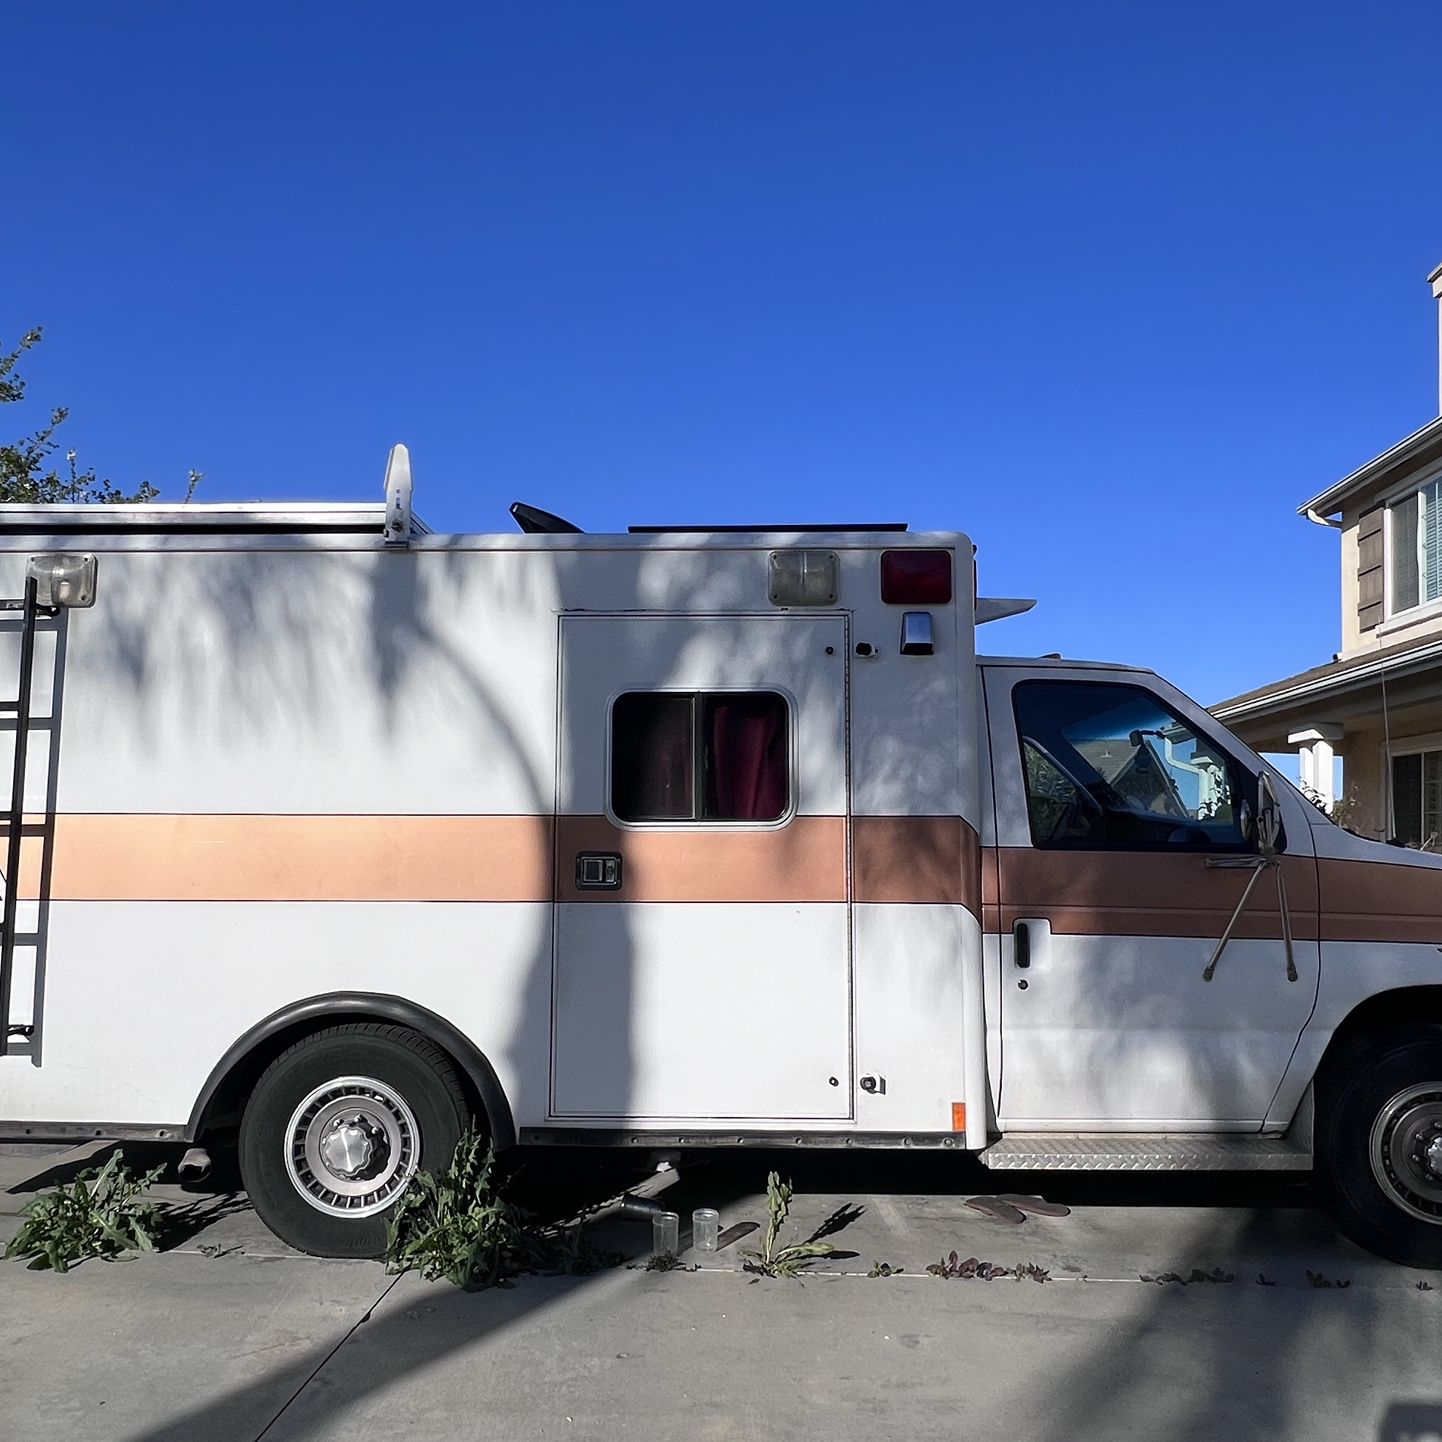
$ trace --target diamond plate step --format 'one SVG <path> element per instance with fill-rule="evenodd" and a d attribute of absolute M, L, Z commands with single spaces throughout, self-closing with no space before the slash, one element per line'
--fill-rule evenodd
<path fill-rule="evenodd" d="M 1132 1133 L 1122 1134 L 1075 1133 L 1011 1133 L 980 1153 L 980 1160 L 990 1168 L 1016 1170 L 1186 1171 L 1246 1171 L 1311 1170 L 1311 1152 L 1282 1138 L 1245 1134 Z"/>

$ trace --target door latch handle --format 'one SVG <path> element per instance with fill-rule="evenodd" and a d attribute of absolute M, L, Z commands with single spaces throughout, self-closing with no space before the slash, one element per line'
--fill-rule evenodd
<path fill-rule="evenodd" d="M 1024 921 L 1017 921 L 1014 926 L 1014 950 L 1013 954 L 1014 964 L 1018 969 L 1029 969 L 1031 965 L 1031 938 L 1028 923 Z"/>
<path fill-rule="evenodd" d="M 579 852 L 576 857 L 575 885 L 578 891 L 619 890 L 622 884 L 622 859 L 620 853 L 594 852 Z"/>

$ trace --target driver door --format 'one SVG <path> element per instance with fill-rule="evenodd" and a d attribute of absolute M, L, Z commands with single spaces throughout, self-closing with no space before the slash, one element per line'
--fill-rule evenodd
<path fill-rule="evenodd" d="M 1310 831 L 1300 798 L 1284 795 L 1283 858 L 1298 980 L 1289 980 L 1275 872 L 1262 875 L 1210 982 L 1203 973 L 1251 877 L 1255 843 L 1249 810 L 1257 801 L 1255 762 L 1241 762 L 1204 712 L 1155 679 L 998 667 L 986 671 L 997 823 L 996 882 L 988 929 L 999 932 L 1002 1043 L 999 1123 L 1020 1130 L 1259 1130 L 1317 994 L 1317 883 Z"/>

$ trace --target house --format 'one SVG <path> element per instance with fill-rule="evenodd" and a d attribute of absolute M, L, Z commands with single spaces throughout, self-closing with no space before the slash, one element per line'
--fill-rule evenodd
<path fill-rule="evenodd" d="M 1213 714 L 1257 751 L 1299 751 L 1302 786 L 1355 832 L 1435 851 L 1442 850 L 1442 419 L 1441 415 L 1298 507 L 1299 516 L 1341 532 L 1341 648 L 1332 661 L 1212 706 Z M 1439 308 L 1439 352 L 1442 356 L 1442 266 L 1429 277 Z M 1334 756 L 1342 756 L 1345 780 L 1341 798 L 1334 795 Z M 1439 366 L 1439 412 L 1442 408 L 1442 370 Z"/>

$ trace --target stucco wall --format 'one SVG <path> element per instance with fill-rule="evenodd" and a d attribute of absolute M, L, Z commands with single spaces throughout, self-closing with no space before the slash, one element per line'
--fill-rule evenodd
<path fill-rule="evenodd" d="M 1340 748 L 1343 756 L 1343 783 L 1342 796 L 1346 804 L 1339 817 L 1350 829 L 1377 839 L 1384 839 L 1386 822 L 1385 773 L 1383 762 L 1383 736 L 1380 729 L 1353 731 L 1349 728 Z"/>
<path fill-rule="evenodd" d="M 1349 724 L 1344 740 L 1338 748 L 1343 757 L 1343 796 L 1348 804 L 1341 818 L 1350 829 L 1377 839 L 1385 839 L 1387 834 L 1386 767 L 1384 733 L 1380 725 L 1374 728 L 1354 730 Z M 1435 737 L 1442 729 L 1442 706 L 1432 722 L 1419 725 L 1393 725 L 1390 738 L 1394 746 L 1418 737 Z"/>
<path fill-rule="evenodd" d="M 1343 512 L 1343 528 L 1341 534 L 1341 654 L 1360 650 L 1362 642 L 1358 618 L 1358 512 L 1355 508 Z M 1375 648 L 1375 633 L 1368 633 L 1367 643 Z"/>
<path fill-rule="evenodd" d="M 1341 636 L 1341 657 L 1361 654 L 1403 642 L 1419 642 L 1433 636 L 1442 636 L 1442 606 L 1435 602 L 1399 616 L 1384 616 L 1380 626 L 1363 632 L 1359 624 L 1359 573 L 1360 563 L 1358 529 L 1362 510 L 1376 507 L 1381 494 L 1391 494 L 1379 487 L 1356 498 L 1343 509 L 1340 552 Z M 1435 466 L 1410 478 L 1407 484 L 1420 483 L 1435 470 Z"/>

